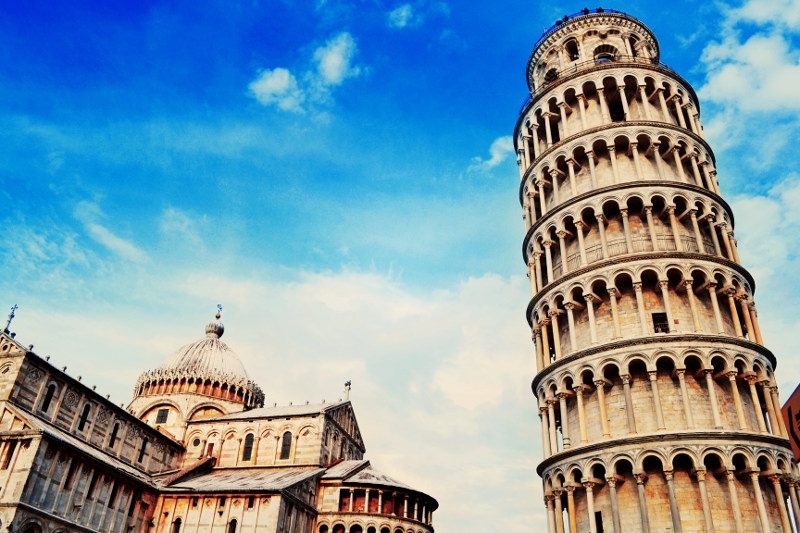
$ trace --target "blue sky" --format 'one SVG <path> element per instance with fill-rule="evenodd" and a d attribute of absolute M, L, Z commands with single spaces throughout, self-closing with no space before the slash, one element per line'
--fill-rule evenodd
<path fill-rule="evenodd" d="M 18 2 L 4 6 L 0 29 L 0 213 L 5 238 L 0 253 L 0 305 L 21 305 L 13 327 L 22 341 L 119 402 L 127 402 L 136 376 L 197 336 L 221 302 L 229 342 L 274 403 L 336 399 L 348 378 L 370 457 L 377 467 L 438 498 L 442 506 L 433 519 L 440 532 L 531 531 L 545 523 L 537 465 L 541 440 L 530 383 L 533 373 L 532 346 L 524 317 L 528 293 L 520 251 L 523 227 L 517 196 L 519 174 L 508 146 L 525 90 L 525 61 L 543 29 L 584 4 L 520 1 L 491 4 L 444 1 L 320 0 L 303 2 Z M 756 301 L 766 340 L 778 357 L 783 399 L 800 380 L 797 357 L 800 304 L 796 297 L 800 188 L 794 146 L 800 130 L 800 1 L 796 0 L 700 3 L 680 0 L 660 3 L 633 1 L 617 7 L 644 21 L 658 36 L 664 61 L 698 90 L 706 135 L 715 151 L 722 192 L 734 207 L 741 256 L 757 280 Z"/>

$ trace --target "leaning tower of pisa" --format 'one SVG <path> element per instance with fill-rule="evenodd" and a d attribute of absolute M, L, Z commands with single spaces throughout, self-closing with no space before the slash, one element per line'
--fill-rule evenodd
<path fill-rule="evenodd" d="M 526 69 L 530 94 L 516 123 L 515 136 L 521 179 L 519 192 L 526 232 L 522 248 L 532 294 L 526 313 L 533 334 L 537 372 L 531 386 L 538 401 L 544 456 L 537 470 L 542 477 L 549 532 L 790 532 L 799 515 L 796 479 L 775 383 L 776 358 L 764 345 L 753 300 L 755 281 L 740 262 L 733 233 L 734 213 L 720 194 L 712 149 L 704 139 L 696 94 L 688 83 L 659 60 L 659 46 L 653 33 L 640 21 L 623 13 L 597 8 L 565 17 L 544 33 L 533 49 Z"/>

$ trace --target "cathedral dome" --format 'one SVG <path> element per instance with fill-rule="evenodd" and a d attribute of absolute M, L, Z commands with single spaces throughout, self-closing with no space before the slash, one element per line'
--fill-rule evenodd
<path fill-rule="evenodd" d="M 238 355 L 224 342 L 219 339 L 225 331 L 218 313 L 215 318 L 206 325 L 204 337 L 181 347 L 156 368 L 142 373 L 137 382 L 135 396 L 144 396 L 187 393 L 213 397 L 244 404 L 246 408 L 263 406 L 264 396 L 259 386 L 250 379 Z"/>
<path fill-rule="evenodd" d="M 166 373 L 173 372 L 183 373 L 189 372 L 197 375 L 249 380 L 248 375 L 238 355 L 224 342 L 219 339 L 224 332 L 224 325 L 218 320 L 212 320 L 205 326 L 206 336 L 183 346 L 176 351 L 156 369 Z"/>

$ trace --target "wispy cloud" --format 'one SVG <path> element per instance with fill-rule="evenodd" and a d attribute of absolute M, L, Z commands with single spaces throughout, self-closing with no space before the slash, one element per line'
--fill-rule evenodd
<path fill-rule="evenodd" d="M 388 13 L 387 18 L 389 27 L 397 29 L 407 27 L 414 19 L 414 11 L 411 4 L 403 4 Z"/>
<path fill-rule="evenodd" d="M 133 243 L 117 235 L 99 222 L 104 216 L 99 206 L 93 202 L 85 201 L 81 201 L 75 206 L 74 213 L 75 218 L 83 224 L 83 226 L 90 238 L 114 254 L 126 260 L 137 263 L 143 263 L 149 260 L 148 255 Z"/>
<path fill-rule="evenodd" d="M 484 159 L 479 156 L 474 157 L 468 170 L 472 171 L 489 170 L 499 165 L 507 159 L 510 155 L 514 153 L 513 140 L 512 136 L 505 136 L 497 138 L 493 141 L 489 149 L 490 158 Z"/>
<path fill-rule="evenodd" d="M 427 2 L 424 0 L 419 0 L 415 3 L 406 3 L 399 5 L 386 14 L 387 26 L 392 29 L 416 28 L 420 26 L 428 19 L 437 16 L 442 16 L 447 17 L 450 13 L 450 9 L 448 4 L 444 2 Z"/>
<path fill-rule="evenodd" d="M 249 94 L 264 106 L 275 106 L 280 110 L 298 113 L 306 112 L 305 104 L 317 104 L 330 102 L 330 89 L 341 85 L 346 79 L 358 77 L 363 71 L 363 67 L 355 62 L 358 49 L 356 41 L 349 32 L 339 32 L 313 51 L 311 64 L 299 78 L 285 68 L 265 69 L 260 71 L 258 75 L 248 86 Z"/>

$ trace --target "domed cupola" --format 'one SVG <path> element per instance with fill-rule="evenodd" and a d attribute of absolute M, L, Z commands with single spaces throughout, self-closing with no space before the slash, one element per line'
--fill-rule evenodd
<path fill-rule="evenodd" d="M 155 369 L 149 370 L 140 375 L 135 388 L 134 403 L 145 397 L 161 396 L 190 395 L 221 400 L 227 403 L 240 404 L 245 409 L 263 407 L 264 395 L 260 387 L 250 379 L 238 355 L 220 338 L 225 331 L 218 312 L 215 318 L 206 325 L 204 337 L 181 347 Z"/>

